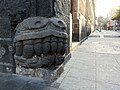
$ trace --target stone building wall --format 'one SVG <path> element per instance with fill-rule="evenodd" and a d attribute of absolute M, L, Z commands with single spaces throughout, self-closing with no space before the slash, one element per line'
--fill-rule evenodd
<path fill-rule="evenodd" d="M 0 60 L 0 72 L 9 72 L 7 73 L 15 72 L 15 67 L 13 55 L 14 51 L 12 45 L 13 47 L 13 40 L 12 38 L 14 37 L 14 33 L 15 31 L 14 30 L 17 24 L 23 20 L 24 19 L 32 15 L 29 14 L 33 13 L 30 11 L 32 10 L 31 7 L 31 1 L 27 0 L 0 0 L 0 54 L 1 52 L 0 57 L 1 55 Z"/>
<path fill-rule="evenodd" d="M 17 24 L 21 22 L 25 19 L 29 17 L 37 16 L 48 17 L 57 17 L 63 20 L 64 20 L 67 25 L 67 33 L 69 37 L 67 38 L 71 37 L 69 35 L 70 30 L 69 32 L 70 27 L 69 25 L 70 7 L 70 0 L 0 0 L 0 19 L 0 42 L 1 40 L 0 47 L 1 52 L 0 55 L 0 72 L 6 71 L 13 72 L 12 69 L 13 67 L 15 71 L 15 67 L 13 55 L 14 53 L 14 48 L 12 49 L 13 44 L 13 40 L 15 31 L 15 26 L 16 28 Z M 70 53 L 70 50 L 68 45 L 67 51 L 66 55 Z M 69 42 L 70 43 L 68 39 L 68 44 L 69 46 Z"/>
<path fill-rule="evenodd" d="M 94 1 L 95 0 L 72 0 L 72 4 L 73 2 L 72 7 L 73 23 L 72 27 L 73 25 L 73 33 L 72 31 L 73 35 L 73 41 L 77 41 L 78 42 L 83 40 L 90 34 L 91 30 L 91 27 L 93 31 L 94 30 L 93 26 L 94 28 L 94 3 L 93 5 Z"/>
<path fill-rule="evenodd" d="M 91 26 L 90 25 L 91 29 L 91 32 L 95 31 L 94 30 L 95 18 L 95 11 L 94 13 L 95 7 L 94 8 L 95 4 L 94 6 L 94 0 L 87 0 L 89 1 L 88 14 L 89 19 L 89 23 Z"/>
<path fill-rule="evenodd" d="M 54 7 L 55 17 L 57 17 L 65 21 L 67 25 L 68 41 L 68 46 L 69 44 L 68 49 L 67 53 L 71 52 L 70 51 L 70 14 L 71 4 L 70 0 L 55 0 L 54 3 Z"/>
<path fill-rule="evenodd" d="M 49 66 L 48 68 L 44 68 L 28 69 L 23 67 L 21 68 L 22 67 L 17 67 L 17 73 L 20 74 L 30 76 L 35 76 L 45 80 L 51 80 L 49 81 L 53 80 L 59 76 L 59 74 L 61 74 L 63 70 L 63 67 L 67 60 L 68 61 L 70 58 L 70 1 L 68 0 L 45 0 L 47 1 L 41 0 L 37 0 L 36 3 L 36 16 L 49 17 L 49 18 L 54 17 L 56 17 L 63 20 L 66 24 L 67 26 L 66 31 L 68 35 L 67 46 L 68 44 L 67 49 L 67 50 L 65 54 L 66 58 L 65 56 L 65 62 L 59 66 L 55 66 L 49 69 Z"/>
<path fill-rule="evenodd" d="M 73 28 L 72 33 L 73 37 L 72 35 L 72 40 L 75 41 L 79 41 L 79 5 L 78 0 L 72 0 L 72 6 L 71 4 L 72 10 L 72 18 L 73 22 L 72 27 Z"/>
<path fill-rule="evenodd" d="M 86 14 L 86 0 L 79 0 L 79 11 L 84 17 Z"/>

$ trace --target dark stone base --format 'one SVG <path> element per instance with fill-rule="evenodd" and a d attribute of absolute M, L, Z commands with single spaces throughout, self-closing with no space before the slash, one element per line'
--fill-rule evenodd
<path fill-rule="evenodd" d="M 33 78 L 18 75 L 12 74 L 0 73 L 0 90 L 58 90 L 52 87 L 50 87 L 50 83 L 44 80 L 41 80 L 37 78 L 31 77 Z"/>
<path fill-rule="evenodd" d="M 37 77 L 41 79 L 41 80 L 45 80 L 49 82 L 52 82 L 56 80 L 61 74 L 64 70 L 64 65 L 70 60 L 71 56 L 70 52 L 65 58 L 65 59 L 64 63 L 57 67 L 54 66 L 50 68 L 43 68 L 33 69 L 29 69 L 22 67 L 20 67 L 20 66 L 16 68 L 16 73 L 21 75 L 33 77 Z"/>

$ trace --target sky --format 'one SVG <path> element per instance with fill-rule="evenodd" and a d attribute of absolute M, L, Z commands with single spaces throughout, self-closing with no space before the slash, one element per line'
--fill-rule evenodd
<path fill-rule="evenodd" d="M 120 5 L 120 0 L 94 0 L 96 1 L 95 4 L 95 10 L 96 8 L 95 12 L 96 10 L 96 15 L 97 17 L 100 16 L 106 17 L 113 13 L 117 7 L 118 6 Z"/>

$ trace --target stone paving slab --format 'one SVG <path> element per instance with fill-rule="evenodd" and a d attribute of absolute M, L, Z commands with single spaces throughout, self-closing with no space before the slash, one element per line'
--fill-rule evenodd
<path fill-rule="evenodd" d="M 99 37 L 90 37 L 79 46 L 77 47 L 75 51 L 72 52 L 72 57 L 71 59 L 65 66 L 63 74 L 52 84 L 52 86 L 58 89 L 63 90 L 120 90 L 120 38 L 115 38 L 114 36 L 116 32 L 118 36 L 120 34 L 119 32 L 109 31 L 103 31 L 101 32 L 96 32 L 92 33 L 96 36 L 97 34 Z M 113 38 L 104 37 L 107 34 L 111 36 L 113 36 Z M 103 38 L 102 36 L 101 38 L 99 34 L 102 34 Z"/>

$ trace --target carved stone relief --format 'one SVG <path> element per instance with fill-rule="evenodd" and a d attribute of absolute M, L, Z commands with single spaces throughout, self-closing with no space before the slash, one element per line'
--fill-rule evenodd
<path fill-rule="evenodd" d="M 23 22 L 19 23 L 17 27 L 16 28 L 16 32 L 14 40 L 15 46 L 15 55 L 14 55 L 17 65 L 19 65 L 26 68 L 36 68 L 45 67 L 43 68 L 59 65 L 64 62 L 65 55 L 66 49 L 68 45 L 67 44 L 67 40 L 68 36 L 66 32 L 66 24 L 60 19 L 56 18 L 52 18 L 36 17 L 30 17 L 32 18 L 25 19 Z"/>

